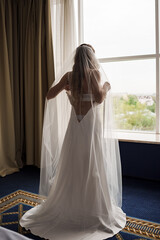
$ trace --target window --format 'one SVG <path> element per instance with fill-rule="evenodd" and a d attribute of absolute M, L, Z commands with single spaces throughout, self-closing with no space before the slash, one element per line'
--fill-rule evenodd
<path fill-rule="evenodd" d="M 87 0 L 79 0 L 79 42 L 85 42 L 93 45 L 96 51 L 96 54 L 102 64 L 110 82 L 112 87 L 114 110 L 117 129 L 135 131 L 160 132 L 159 127 L 160 118 L 159 113 L 160 102 L 159 77 L 159 21 L 158 0 Z"/>

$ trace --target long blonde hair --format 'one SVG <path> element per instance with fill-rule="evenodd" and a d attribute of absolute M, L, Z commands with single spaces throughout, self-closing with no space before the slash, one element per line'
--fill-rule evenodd
<path fill-rule="evenodd" d="M 76 99 L 78 100 L 81 97 L 82 93 L 82 83 L 85 79 L 88 83 L 90 77 L 91 71 L 92 70 L 98 70 L 99 68 L 99 64 L 97 59 L 95 55 L 95 51 L 93 47 L 91 45 L 87 44 L 82 44 L 76 49 L 76 53 L 74 59 L 74 63 L 72 72 L 71 83 L 71 88 L 72 96 Z"/>

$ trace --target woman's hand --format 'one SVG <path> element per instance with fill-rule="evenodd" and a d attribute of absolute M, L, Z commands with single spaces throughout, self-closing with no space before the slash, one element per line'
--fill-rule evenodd
<path fill-rule="evenodd" d="M 68 84 L 63 88 L 67 91 L 71 90 L 70 89 L 69 84 Z"/>
<path fill-rule="evenodd" d="M 111 88 L 111 86 L 109 82 L 105 82 L 103 86 L 103 87 L 106 92 L 107 93 Z"/>

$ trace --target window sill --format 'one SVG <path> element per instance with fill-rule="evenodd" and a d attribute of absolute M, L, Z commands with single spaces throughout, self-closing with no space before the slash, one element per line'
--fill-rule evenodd
<path fill-rule="evenodd" d="M 130 142 L 141 143 L 156 144 L 160 144 L 160 134 L 152 133 L 144 133 L 130 132 L 116 131 L 116 138 L 121 142 Z"/>

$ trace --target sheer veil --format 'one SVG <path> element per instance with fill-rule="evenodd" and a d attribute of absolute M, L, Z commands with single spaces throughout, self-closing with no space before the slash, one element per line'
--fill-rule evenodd
<path fill-rule="evenodd" d="M 20 221 L 21 226 L 31 230 L 31 232 L 46 239 L 69 240 L 82 240 L 105 239 L 111 237 L 118 232 L 125 226 L 126 221 L 126 217 L 121 208 L 122 196 L 121 166 L 118 142 L 114 135 L 114 121 L 112 111 L 112 96 L 107 77 L 95 54 L 93 47 L 87 44 L 81 44 L 77 49 L 76 36 L 76 22 L 74 16 L 74 0 L 50 0 L 51 4 L 52 27 L 56 78 L 52 87 L 64 79 L 67 84 L 64 90 L 59 93 L 56 97 L 50 100 L 46 99 L 44 116 L 42 137 L 41 160 L 39 194 L 48 197 L 42 203 L 31 209 L 24 214 Z"/>
<path fill-rule="evenodd" d="M 84 100 L 80 93 L 78 105 L 80 107 L 75 110 L 75 99 L 72 92 L 63 90 L 56 98 L 48 101 L 46 99 L 45 108 L 42 142 L 41 163 L 40 183 L 39 192 L 42 195 L 48 196 L 51 190 L 56 184 L 61 166 L 62 163 L 61 158 L 61 151 L 63 147 L 64 140 L 67 132 L 72 110 L 76 115 L 80 114 L 87 118 L 87 114 L 92 114 L 91 122 L 84 136 L 90 143 L 88 164 L 84 173 L 86 181 L 85 184 L 85 192 L 87 193 L 89 187 L 90 175 L 94 173 L 100 184 L 102 192 L 106 192 L 102 190 L 107 184 L 108 193 L 113 201 L 114 205 L 121 207 L 122 201 L 122 187 L 120 155 L 118 142 L 114 136 L 112 106 L 112 97 L 111 90 L 108 89 L 105 100 L 101 103 L 96 103 L 93 94 L 92 82 L 94 81 L 98 84 L 102 85 L 108 81 L 107 77 L 91 48 L 85 47 L 81 51 L 82 57 L 79 61 L 81 66 L 86 69 L 84 76 L 87 82 L 88 88 L 88 92 L 91 96 L 89 109 L 84 109 L 83 106 Z M 71 84 L 73 80 L 71 76 L 74 68 L 76 49 L 67 60 L 63 66 L 63 69 L 57 74 L 56 79 L 53 85 L 57 84 L 65 73 L 69 72 L 68 77 Z M 99 194 L 99 206 L 96 206 L 95 211 L 102 208 L 102 203 L 101 199 L 103 194 Z M 101 141 L 101 149 L 97 149 L 97 141 Z M 72 143 L 72 139 L 68 140 Z M 83 99 L 83 104 L 80 100 Z M 99 191 L 97 188 L 97 195 Z"/>

